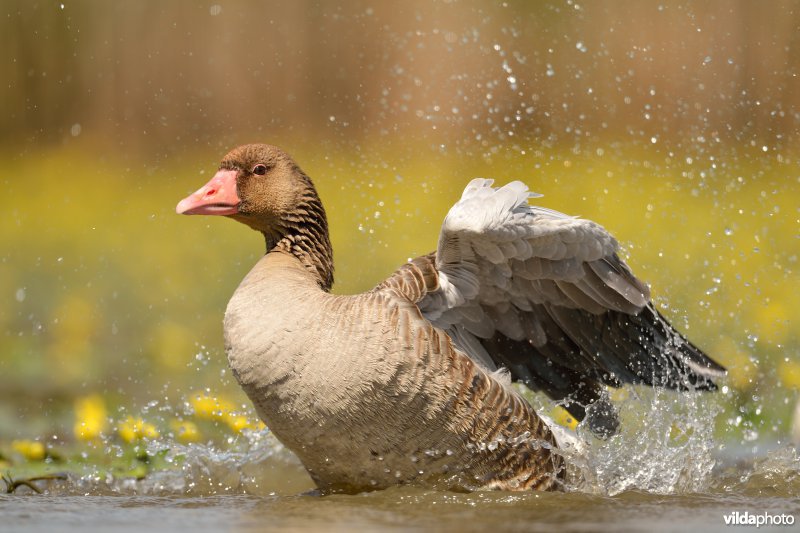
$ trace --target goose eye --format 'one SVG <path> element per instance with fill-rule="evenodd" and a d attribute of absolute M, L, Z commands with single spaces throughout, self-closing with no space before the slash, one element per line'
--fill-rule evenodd
<path fill-rule="evenodd" d="M 258 175 L 262 175 L 266 174 L 267 170 L 267 166 L 263 164 L 258 164 L 253 168 L 252 172 Z"/>

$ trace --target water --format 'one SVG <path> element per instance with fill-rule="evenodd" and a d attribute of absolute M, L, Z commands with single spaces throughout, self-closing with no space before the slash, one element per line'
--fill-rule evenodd
<path fill-rule="evenodd" d="M 713 426 L 719 411 L 713 395 L 681 394 L 636 388 L 621 405 L 622 432 L 608 441 L 598 441 L 578 428 L 576 446 L 567 452 L 571 467 L 566 493 L 516 493 L 502 492 L 452 493 L 417 487 L 400 487 L 363 494 L 319 496 L 298 460 L 266 430 L 244 432 L 242 438 L 218 444 L 180 444 L 165 438 L 148 442 L 147 453 L 163 457 L 166 467 L 153 470 L 141 479 L 113 477 L 87 464 L 87 472 L 69 474 L 66 479 L 38 483 L 43 495 L 22 487 L 16 494 L 0 495 L 2 531 L 65 531 L 148 530 L 241 531 L 270 529 L 293 530 L 325 530 L 482 531 L 493 529 L 508 531 L 577 531 L 608 530 L 623 531 L 728 530 L 724 517 L 736 512 L 771 516 L 784 522 L 800 518 L 800 458 L 792 445 L 773 445 L 768 452 L 743 440 L 733 445 L 715 440 Z M 780 525 L 775 530 L 795 530 L 800 526 Z"/>
<path fill-rule="evenodd" d="M 626 531 L 727 530 L 723 516 L 735 511 L 800 517 L 799 482 L 795 455 L 793 468 L 787 463 L 753 466 L 746 481 L 738 481 L 741 470 L 734 477 L 719 471 L 713 478 L 714 487 L 704 492 L 666 495 L 631 490 L 612 497 L 582 493 L 512 493 L 492 492 L 458 494 L 403 487 L 351 496 L 218 494 L 214 495 L 141 495 L 129 490 L 111 494 L 77 495 L 70 489 L 54 489 L 52 493 L 35 497 L 16 495 L 0 496 L 0 511 L 5 531 L 73 531 L 142 530 L 245 531 L 271 529 L 336 531 L 340 530 L 469 531 L 501 530 L 506 531 L 582 531 L 605 530 Z M 785 525 L 774 529 L 796 530 Z"/>

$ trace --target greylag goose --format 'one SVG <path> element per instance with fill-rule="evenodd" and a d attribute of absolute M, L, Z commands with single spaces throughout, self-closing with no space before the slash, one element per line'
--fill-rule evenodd
<path fill-rule="evenodd" d="M 177 214 L 223 215 L 243 223 L 265 235 L 266 252 L 235 290 L 224 316 L 225 349 L 232 372 L 268 427 L 300 459 L 321 491 L 357 492 L 411 482 L 452 489 L 552 490 L 561 487 L 565 462 L 550 428 L 510 385 L 510 378 L 554 398 L 602 439 L 614 433 L 620 423 L 604 389 L 632 382 L 684 390 L 713 390 L 724 369 L 672 328 L 651 303 L 648 289 L 619 257 L 616 239 L 596 223 L 527 204 L 534 195 L 518 180 L 496 189 L 488 179 L 473 179 L 444 220 L 436 252 L 410 261 L 368 293 L 347 296 L 331 294 L 333 263 L 326 213 L 311 180 L 287 154 L 271 145 L 255 144 L 238 147 L 224 157 L 217 173 L 207 184 L 177 204 Z"/>

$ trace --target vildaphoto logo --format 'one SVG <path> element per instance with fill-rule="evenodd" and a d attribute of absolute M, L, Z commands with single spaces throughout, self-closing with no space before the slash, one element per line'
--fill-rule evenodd
<path fill-rule="evenodd" d="M 792 525 L 796 522 L 794 516 L 790 514 L 771 514 L 767 512 L 761 513 L 751 513 L 747 511 L 742 512 L 738 511 L 734 511 L 730 513 L 722 516 L 726 525 L 743 525 L 760 527 L 761 526 L 784 525 Z"/>

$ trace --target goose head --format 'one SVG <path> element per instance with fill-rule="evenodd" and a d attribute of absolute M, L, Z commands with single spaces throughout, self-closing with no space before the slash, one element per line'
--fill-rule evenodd
<path fill-rule="evenodd" d="M 309 268 L 319 273 L 323 288 L 329 288 L 332 282 L 332 260 L 326 215 L 312 182 L 288 154 L 275 146 L 264 144 L 247 144 L 234 149 L 223 158 L 218 170 L 208 183 L 179 202 L 176 207 L 177 214 L 196 215 L 218 215 L 234 219 L 264 234 L 268 251 L 277 248 L 296 256 Z"/>
<path fill-rule="evenodd" d="M 177 214 L 196 215 L 218 215 L 230 217 L 268 235 L 278 233 L 286 220 L 296 211 L 311 183 L 290 156 L 277 147 L 265 144 L 250 144 L 235 148 L 222 159 L 218 170 L 208 183 L 178 203 L 176 210 Z"/>

